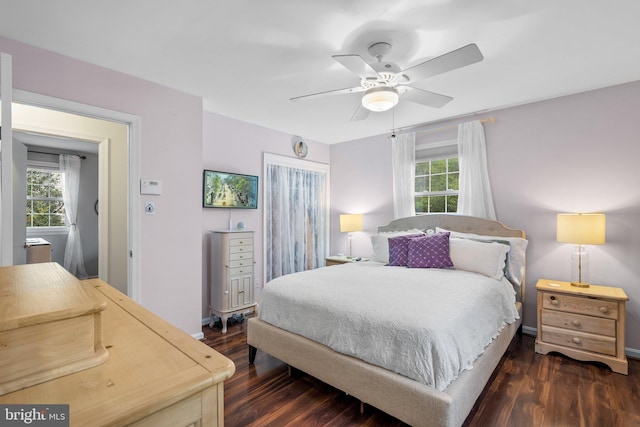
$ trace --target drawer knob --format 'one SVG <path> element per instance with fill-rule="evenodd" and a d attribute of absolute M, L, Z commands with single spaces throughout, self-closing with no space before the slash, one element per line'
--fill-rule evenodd
<path fill-rule="evenodd" d="M 559 301 L 553 296 L 551 297 L 550 298 L 550 303 L 555 306 L 559 305 Z"/>
<path fill-rule="evenodd" d="M 570 323 L 575 327 L 580 327 L 581 325 L 580 321 L 576 320 L 574 320 Z"/>
<path fill-rule="evenodd" d="M 609 309 L 606 307 L 603 306 L 599 308 L 599 311 L 604 314 L 608 314 L 609 313 Z"/>
<path fill-rule="evenodd" d="M 577 337 L 573 337 L 575 338 L 572 338 L 573 343 L 577 344 L 581 344 L 581 339 Z"/>

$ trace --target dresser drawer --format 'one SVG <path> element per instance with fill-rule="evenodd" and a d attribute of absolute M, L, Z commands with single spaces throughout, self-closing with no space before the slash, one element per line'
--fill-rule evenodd
<path fill-rule="evenodd" d="M 541 315 L 542 325 L 547 325 L 572 330 L 592 333 L 614 337 L 616 336 L 616 323 L 614 319 L 610 319 L 563 312 L 550 310 L 542 310 Z"/>
<path fill-rule="evenodd" d="M 249 257 L 245 259 L 234 260 L 230 261 L 229 266 L 230 268 L 247 267 L 253 266 L 253 260 Z"/>
<path fill-rule="evenodd" d="M 250 266 L 245 266 L 247 267 L 242 267 L 230 268 L 228 273 L 232 276 L 240 275 L 245 274 L 249 274 L 253 272 L 253 268 Z"/>
<path fill-rule="evenodd" d="M 245 237 L 233 238 L 229 239 L 229 246 L 233 247 L 234 246 L 251 245 L 253 244 L 253 240 L 251 236 L 247 237 Z"/>
<path fill-rule="evenodd" d="M 247 244 L 244 245 L 232 246 L 229 247 L 229 252 L 230 254 L 241 253 L 248 253 L 252 254 L 253 252 L 253 245 Z"/>
<path fill-rule="evenodd" d="M 561 311 L 588 315 L 612 319 L 618 319 L 618 305 L 616 302 L 594 298 L 567 295 L 559 293 L 543 292 L 543 302 L 542 304 L 544 309 Z"/>
<path fill-rule="evenodd" d="M 560 345 L 566 347 L 578 349 L 586 351 L 604 354 L 612 356 L 616 356 L 616 338 L 576 331 L 572 331 L 556 327 L 542 325 L 542 341 L 548 343 Z"/>
<path fill-rule="evenodd" d="M 239 252 L 237 253 L 233 253 L 229 254 L 229 259 L 231 262 L 239 260 L 253 260 L 253 253 L 251 252 Z"/>

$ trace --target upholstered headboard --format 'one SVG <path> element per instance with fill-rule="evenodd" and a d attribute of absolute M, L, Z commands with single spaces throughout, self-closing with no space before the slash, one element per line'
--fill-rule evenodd
<path fill-rule="evenodd" d="M 454 231 L 495 236 L 510 237 L 517 237 L 526 238 L 526 233 L 521 230 L 512 229 L 497 221 L 482 218 L 451 214 L 426 214 L 392 220 L 388 225 L 378 227 L 378 232 L 400 231 L 414 229 L 434 229 L 438 227 Z"/>

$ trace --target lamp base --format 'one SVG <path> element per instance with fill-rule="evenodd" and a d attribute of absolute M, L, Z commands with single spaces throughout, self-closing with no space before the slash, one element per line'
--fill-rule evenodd
<path fill-rule="evenodd" d="M 579 282 L 571 282 L 571 286 L 583 288 L 587 288 L 591 286 L 590 285 L 589 283 Z"/>

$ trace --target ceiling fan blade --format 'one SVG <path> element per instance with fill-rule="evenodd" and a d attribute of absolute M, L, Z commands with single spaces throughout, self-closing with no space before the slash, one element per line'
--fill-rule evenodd
<path fill-rule="evenodd" d="M 476 44 L 470 44 L 427 61 L 409 68 L 401 72 L 409 78 L 411 82 L 415 82 L 424 79 L 466 66 L 483 60 L 483 56 Z"/>
<path fill-rule="evenodd" d="M 401 99 L 425 105 L 431 107 L 436 108 L 440 108 L 448 103 L 454 99 L 448 96 L 435 93 L 409 86 L 402 86 L 408 90 L 401 95 Z"/>
<path fill-rule="evenodd" d="M 369 110 L 360 104 L 359 105 L 355 112 L 351 118 L 350 120 L 351 122 L 363 120 L 367 118 L 369 114 Z"/>
<path fill-rule="evenodd" d="M 356 54 L 350 54 L 348 55 L 336 55 L 332 56 L 332 58 L 354 73 L 362 79 L 373 79 L 378 80 L 379 75 L 362 57 Z"/>
<path fill-rule="evenodd" d="M 322 92 L 306 95 L 290 98 L 291 101 L 296 101 L 323 97 L 328 96 L 344 94 L 362 92 L 365 90 L 363 87 L 359 86 L 358 87 L 348 88 L 328 91 Z"/>

